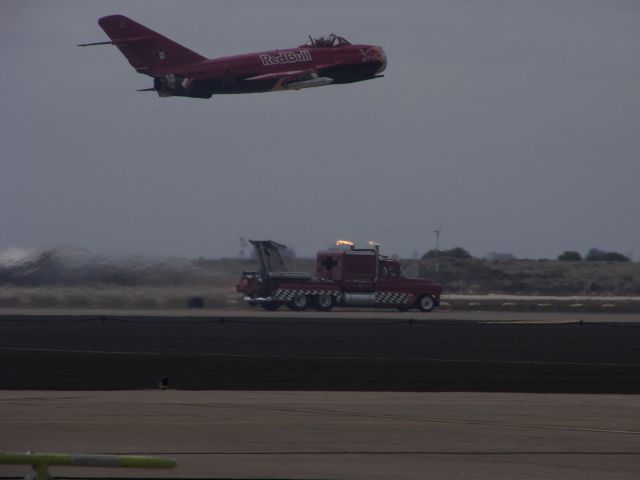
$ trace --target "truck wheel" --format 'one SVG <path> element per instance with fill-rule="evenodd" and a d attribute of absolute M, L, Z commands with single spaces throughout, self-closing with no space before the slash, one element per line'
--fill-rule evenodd
<path fill-rule="evenodd" d="M 327 293 L 322 293 L 316 297 L 315 302 L 315 306 L 317 310 L 322 311 L 329 311 L 333 308 L 334 304 L 334 298 L 331 294 Z"/>
<path fill-rule="evenodd" d="M 293 298 L 287 305 L 288 308 L 294 311 L 302 311 L 306 309 L 309 304 L 309 297 L 302 293 L 297 293 Z"/>
<path fill-rule="evenodd" d="M 436 304 L 434 297 L 428 294 L 426 294 L 419 298 L 419 299 L 417 303 L 418 308 L 423 312 L 427 312 L 432 311 Z"/>
<path fill-rule="evenodd" d="M 262 308 L 268 311 L 273 311 L 277 310 L 280 306 L 280 303 L 274 302 L 268 302 L 266 303 L 261 303 Z"/>

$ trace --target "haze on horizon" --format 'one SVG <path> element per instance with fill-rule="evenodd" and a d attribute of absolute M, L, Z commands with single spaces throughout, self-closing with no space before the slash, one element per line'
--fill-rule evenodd
<path fill-rule="evenodd" d="M 0 251 L 13 247 L 75 246 L 104 253 L 218 257 L 238 255 L 240 237 L 278 240 L 305 257 L 341 238 L 380 241 L 384 253 L 409 257 L 435 247 L 434 229 L 442 225 L 441 248 L 462 246 L 478 257 L 495 250 L 530 258 L 554 258 L 564 250 L 588 251 L 592 247 L 638 256 L 640 239 L 638 216 L 640 167 L 640 65 L 636 56 L 640 39 L 640 4 L 625 0 L 538 0 L 297 2 L 291 0 L 257 2 L 153 1 L 7 1 L 0 4 L 0 153 Z M 331 86 L 296 92 L 218 96 L 208 100 L 169 98 L 134 91 L 153 85 L 150 78 L 136 73 L 114 46 L 77 48 L 78 43 L 108 40 L 96 22 L 100 16 L 121 13 L 209 58 L 300 45 L 308 36 L 334 32 L 355 43 L 382 44 L 390 61 L 383 79 L 342 86 Z"/>

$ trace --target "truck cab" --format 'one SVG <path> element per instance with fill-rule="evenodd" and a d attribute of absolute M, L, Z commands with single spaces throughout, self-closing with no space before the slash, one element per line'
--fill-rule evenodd
<path fill-rule="evenodd" d="M 404 311 L 416 307 L 424 311 L 429 311 L 439 304 L 442 287 L 427 279 L 417 278 L 410 278 L 405 276 L 398 261 L 379 254 L 379 245 L 369 249 L 352 248 L 345 251 L 326 251 L 318 253 L 316 275 L 320 278 L 330 279 L 340 286 L 344 297 L 341 304 L 347 306 L 393 307 Z"/>

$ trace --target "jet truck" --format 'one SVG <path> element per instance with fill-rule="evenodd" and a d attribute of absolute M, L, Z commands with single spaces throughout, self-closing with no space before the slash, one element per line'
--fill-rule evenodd
<path fill-rule="evenodd" d="M 271 240 L 260 241 L 250 240 L 255 249 L 258 271 L 244 271 L 236 289 L 248 304 L 261 306 L 267 310 L 275 310 L 285 305 L 291 310 L 302 311 L 310 307 L 320 311 L 330 311 L 334 306 L 353 307 L 394 308 L 404 311 L 414 308 L 427 312 L 439 305 L 442 287 L 429 279 L 404 277 L 399 261 L 380 254 L 379 245 L 375 244 L 368 248 L 356 248 L 351 242 L 341 241 L 337 242 L 341 249 L 317 252 L 315 273 L 293 272 L 287 270 L 282 253 L 287 247 Z"/>

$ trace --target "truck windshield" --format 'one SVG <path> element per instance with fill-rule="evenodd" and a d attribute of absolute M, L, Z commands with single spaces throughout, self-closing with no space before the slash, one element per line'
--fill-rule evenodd
<path fill-rule="evenodd" d="M 380 274 L 381 278 L 399 278 L 404 277 L 403 273 L 400 267 L 400 265 L 394 264 L 382 263 L 380 267 Z"/>

